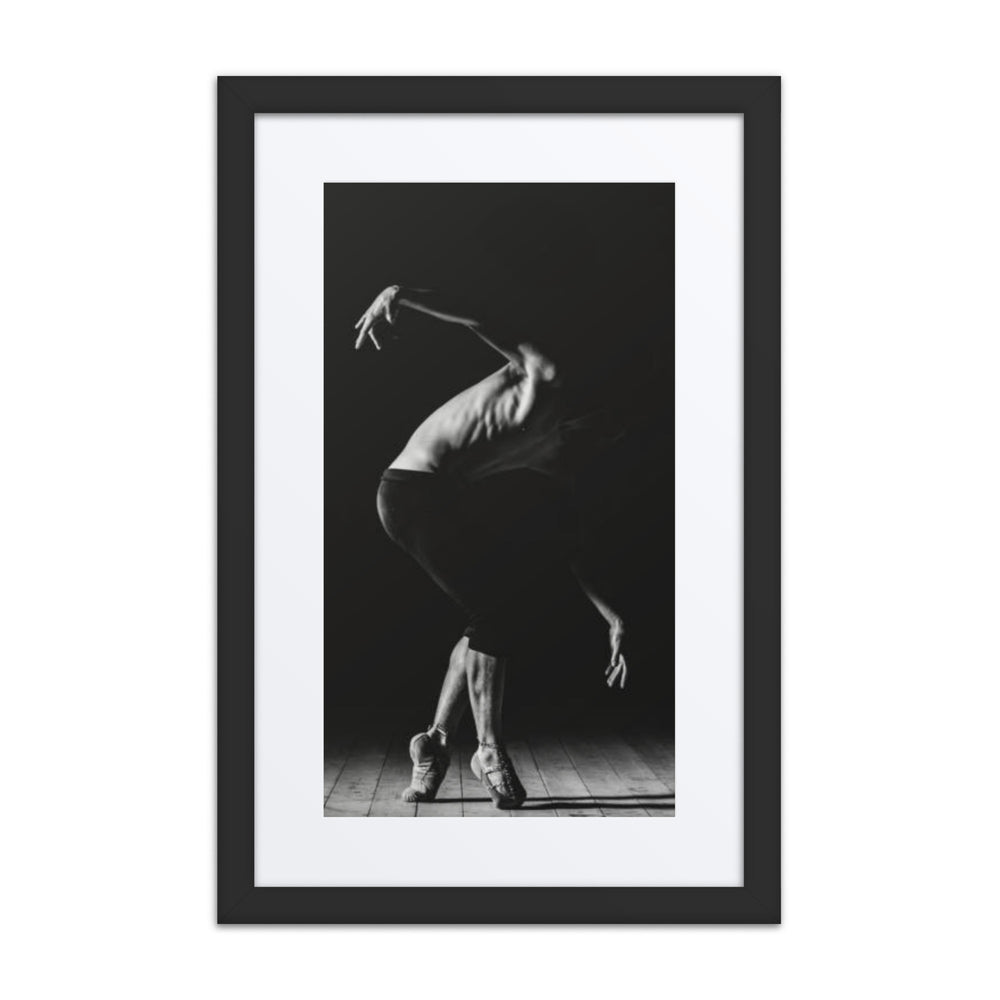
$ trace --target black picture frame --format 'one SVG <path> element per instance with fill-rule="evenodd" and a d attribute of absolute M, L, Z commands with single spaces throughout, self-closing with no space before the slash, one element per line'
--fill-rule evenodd
<path fill-rule="evenodd" d="M 525 923 L 780 923 L 780 77 L 472 77 L 223 77 L 218 80 L 218 554 L 217 597 L 218 715 L 217 920 L 223 924 L 292 923 Z M 743 887 L 258 887 L 254 880 L 254 118 L 256 114 L 362 113 L 465 114 L 742 114 L 744 125 L 744 883 Z"/>

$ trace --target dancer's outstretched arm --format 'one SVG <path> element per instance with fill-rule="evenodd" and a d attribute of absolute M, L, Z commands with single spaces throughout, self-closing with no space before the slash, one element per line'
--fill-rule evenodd
<path fill-rule="evenodd" d="M 532 365 L 540 369 L 547 381 L 555 377 L 555 365 L 531 344 L 502 334 L 493 328 L 488 328 L 476 311 L 458 297 L 430 290 L 392 285 L 381 291 L 355 325 L 355 329 L 360 330 L 354 347 L 359 350 L 369 339 L 376 349 L 381 349 L 381 334 L 385 327 L 394 325 L 402 309 L 409 309 L 426 314 L 445 322 L 461 325 L 475 333 L 482 340 L 512 363 L 522 366 Z"/>

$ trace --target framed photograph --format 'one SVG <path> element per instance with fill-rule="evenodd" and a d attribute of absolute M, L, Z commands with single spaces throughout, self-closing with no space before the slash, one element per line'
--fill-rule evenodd
<path fill-rule="evenodd" d="M 220 923 L 773 923 L 780 919 L 780 88 L 778 78 L 257 78 L 218 80 L 218 913 Z"/>

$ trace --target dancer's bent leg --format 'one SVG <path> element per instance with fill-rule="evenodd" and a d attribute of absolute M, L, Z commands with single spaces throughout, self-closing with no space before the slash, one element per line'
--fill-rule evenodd
<path fill-rule="evenodd" d="M 518 808 L 524 801 L 525 791 L 517 777 L 503 744 L 502 725 L 502 711 L 506 665 L 505 659 L 470 648 L 465 659 L 470 700 L 475 720 L 479 744 L 471 763 L 473 773 L 481 780 L 497 808 L 507 809 Z"/>
<path fill-rule="evenodd" d="M 413 768 L 410 785 L 402 793 L 403 800 L 413 802 L 434 800 L 450 764 L 449 738 L 456 730 L 465 709 L 467 684 L 465 662 L 468 640 L 464 635 L 453 648 L 439 697 L 433 724 L 426 732 L 419 733 L 410 740 L 410 752 Z"/>
<path fill-rule="evenodd" d="M 465 662 L 468 646 L 468 639 L 464 634 L 456 644 L 450 656 L 448 669 L 443 682 L 438 701 L 432 728 L 442 732 L 449 738 L 456 732 L 468 702 L 466 668 Z"/>

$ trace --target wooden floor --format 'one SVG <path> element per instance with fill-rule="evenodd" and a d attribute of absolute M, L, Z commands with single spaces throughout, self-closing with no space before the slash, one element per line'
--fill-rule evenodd
<path fill-rule="evenodd" d="M 353 733 L 348 726 L 339 726 L 327 743 L 324 772 L 324 815 L 328 817 L 563 817 L 623 816 L 669 817 L 674 815 L 674 750 L 672 738 L 647 727 L 616 727 L 584 726 L 572 732 L 517 733 L 521 738 L 508 741 L 508 750 L 529 797 L 520 810 L 498 811 L 468 766 L 475 745 L 471 735 L 452 748 L 452 763 L 434 803 L 405 803 L 399 796 L 409 783 L 411 765 L 407 747 L 413 730 L 398 726 L 374 735 L 370 726 Z"/>

